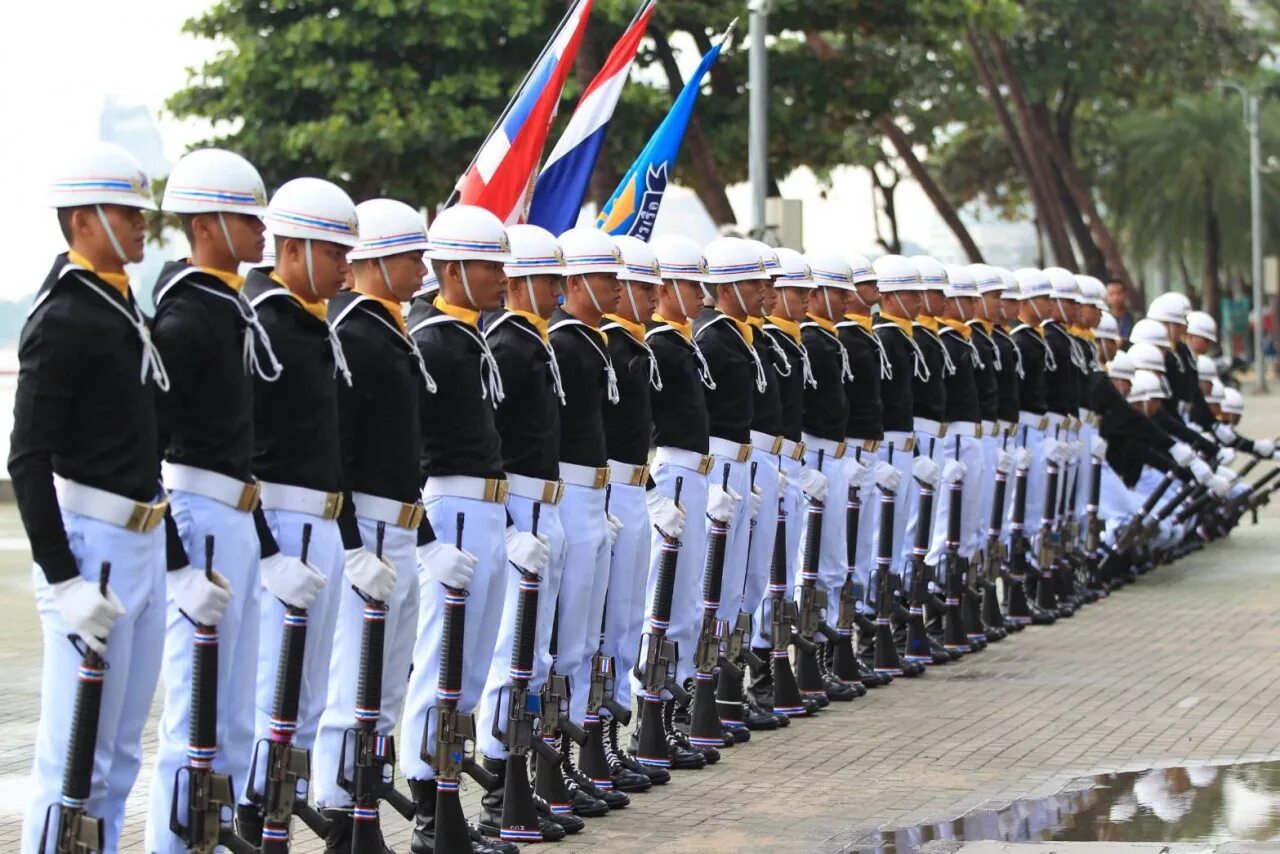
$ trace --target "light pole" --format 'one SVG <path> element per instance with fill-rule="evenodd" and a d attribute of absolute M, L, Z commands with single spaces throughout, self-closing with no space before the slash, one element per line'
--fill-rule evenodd
<path fill-rule="evenodd" d="M 1227 81 L 1224 86 L 1239 92 L 1242 98 L 1245 122 L 1249 135 L 1250 166 L 1252 284 L 1252 301 L 1255 315 L 1253 333 L 1255 376 L 1255 391 L 1261 393 L 1268 391 L 1264 358 L 1264 316 L 1262 278 L 1263 274 L 1262 231 L 1261 152 L 1259 121 L 1260 117 L 1260 97 L 1239 84 Z"/>
<path fill-rule="evenodd" d="M 764 240 L 767 230 L 766 220 L 767 172 L 768 106 L 767 54 L 766 49 L 767 17 L 771 0 L 753 0 L 749 5 L 749 37 L 750 41 L 749 62 L 749 142 L 748 163 L 752 200 L 753 224 L 752 233 L 755 238 Z"/>

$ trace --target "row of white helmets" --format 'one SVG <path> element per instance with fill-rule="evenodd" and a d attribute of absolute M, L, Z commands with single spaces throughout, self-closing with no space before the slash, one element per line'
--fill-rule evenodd
<path fill-rule="evenodd" d="M 1166 383 L 1161 379 L 1166 367 L 1160 349 L 1148 343 L 1132 344 L 1128 350 L 1119 351 L 1107 366 L 1108 377 L 1127 380 L 1131 383 L 1127 398 L 1131 402 L 1165 398 L 1169 395 Z M 1207 403 L 1220 405 L 1225 412 L 1243 416 L 1244 402 L 1242 394 L 1236 389 L 1226 386 L 1221 380 L 1216 362 L 1210 356 L 1202 355 L 1197 358 L 1197 380 L 1210 385 L 1205 397 Z"/>

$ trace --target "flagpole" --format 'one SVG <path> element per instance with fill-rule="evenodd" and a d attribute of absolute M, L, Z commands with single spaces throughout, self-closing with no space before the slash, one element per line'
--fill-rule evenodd
<path fill-rule="evenodd" d="M 568 9 L 517 87 L 516 87 L 499 117 L 476 151 L 468 166 L 460 174 L 459 180 L 471 172 L 480 154 L 494 134 L 502 127 L 514 104 L 530 79 L 534 71 L 541 66 L 543 60 L 554 46 L 559 36 L 569 21 L 586 0 L 576 0 Z M 455 182 L 455 187 L 441 209 L 446 209 L 456 204 L 460 193 Z"/>

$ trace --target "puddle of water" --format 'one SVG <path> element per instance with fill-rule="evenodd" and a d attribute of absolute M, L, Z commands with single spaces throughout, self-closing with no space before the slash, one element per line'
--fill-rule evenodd
<path fill-rule="evenodd" d="M 1280 841 L 1280 761 L 1226 766 L 1183 767 L 1099 775 L 1079 779 L 1077 786 L 1046 798 L 1014 801 L 1000 810 L 977 810 L 952 821 L 881 832 L 857 846 L 859 850 L 908 854 L 935 840 L 1032 842 L 1051 841 L 1183 842 Z"/>

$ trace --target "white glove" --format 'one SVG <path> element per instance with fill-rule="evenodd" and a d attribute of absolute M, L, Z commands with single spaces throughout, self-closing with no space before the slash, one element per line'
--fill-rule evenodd
<path fill-rule="evenodd" d="M 1202 485 L 1208 485 L 1213 473 L 1207 463 L 1197 457 L 1193 456 L 1189 466 L 1191 472 L 1196 481 Z"/>
<path fill-rule="evenodd" d="M 1105 457 L 1108 445 L 1106 440 L 1099 436 L 1093 436 L 1091 444 L 1091 453 L 1094 458 L 1100 461 L 1105 460 Z"/>
<path fill-rule="evenodd" d="M 1218 453 L 1218 461 L 1224 465 L 1229 465 L 1236 459 L 1236 452 L 1230 448 L 1222 447 Z M 1269 453 L 1267 454 L 1263 454 L 1260 456 L 1273 456 Z"/>
<path fill-rule="evenodd" d="M 896 467 L 885 461 L 877 461 L 875 472 L 875 482 L 883 491 L 896 493 L 900 485 L 902 473 Z"/>
<path fill-rule="evenodd" d="M 1263 457 L 1270 457 L 1275 453 L 1276 447 L 1274 441 L 1263 439 L 1261 440 L 1256 440 L 1253 444 L 1254 453 L 1258 456 Z"/>
<path fill-rule="evenodd" d="M 733 516 L 742 497 L 731 488 L 726 489 L 718 485 L 711 485 L 708 490 L 707 515 L 715 522 L 728 523 Z"/>
<path fill-rule="evenodd" d="M 780 497 L 785 496 L 786 493 L 789 486 L 789 479 L 780 467 L 777 471 L 778 481 L 777 479 L 776 495 Z"/>
<path fill-rule="evenodd" d="M 1230 489 L 1229 481 L 1216 474 L 1210 477 L 1208 484 L 1209 490 L 1216 496 L 1220 498 L 1225 497 Z"/>
<path fill-rule="evenodd" d="M 530 573 L 541 575 L 549 563 L 550 554 L 547 536 L 540 534 L 536 536 L 528 532 L 520 531 L 513 525 L 506 528 L 505 539 L 508 560 L 516 566 Z"/>
<path fill-rule="evenodd" d="M 966 472 L 966 467 L 962 462 L 952 459 L 945 462 L 942 467 L 941 472 L 941 480 L 947 484 L 961 482 L 965 476 Z"/>
<path fill-rule="evenodd" d="M 621 520 L 611 513 L 606 513 L 606 521 L 608 528 L 610 546 L 615 543 L 623 527 Z"/>
<path fill-rule="evenodd" d="M 1185 443 L 1181 442 L 1175 442 L 1169 451 L 1170 455 L 1180 467 L 1189 467 L 1193 459 L 1197 459 L 1195 453 L 1191 447 Z"/>
<path fill-rule="evenodd" d="M 59 611 L 71 632 L 77 635 L 92 649 L 100 654 L 106 649 L 102 639 L 108 635 L 115 621 L 125 613 L 124 605 L 109 587 L 105 597 L 100 594 L 98 584 L 87 580 L 80 575 L 52 585 L 50 589 Z"/>
<path fill-rule="evenodd" d="M 1014 455 L 1002 449 L 997 449 L 997 454 L 995 466 L 997 472 L 1006 475 L 1010 474 L 1013 470 L 1014 466 Z"/>
<path fill-rule="evenodd" d="M 261 561 L 261 578 L 263 586 L 275 597 L 291 607 L 305 610 L 313 604 L 321 589 L 325 587 L 327 580 L 319 570 L 297 557 L 279 552 Z"/>
<path fill-rule="evenodd" d="M 801 472 L 800 483 L 803 494 L 812 501 L 821 503 L 825 501 L 828 493 L 829 483 L 828 479 L 824 473 L 816 469 L 810 468 L 804 468 Z"/>
<path fill-rule="evenodd" d="M 936 487 L 941 468 L 928 456 L 917 456 L 912 463 L 912 472 L 917 481 L 924 485 L 932 485 Z"/>
<path fill-rule="evenodd" d="M 867 472 L 867 467 L 862 464 L 858 461 L 850 458 L 847 462 L 848 486 L 855 488 L 860 488 L 863 482 Z"/>
<path fill-rule="evenodd" d="M 1213 432 L 1215 436 L 1221 443 L 1230 445 L 1235 443 L 1238 437 L 1235 432 L 1229 425 L 1222 423 L 1216 423 L 1213 427 Z"/>
<path fill-rule="evenodd" d="M 228 580 L 215 570 L 210 573 L 211 579 L 205 577 L 205 570 L 188 566 L 166 573 L 169 594 L 182 612 L 198 624 L 215 627 L 224 615 L 232 592 Z"/>
<path fill-rule="evenodd" d="M 348 581 L 361 592 L 373 599 L 382 602 L 387 601 L 393 591 L 397 578 L 397 573 L 394 567 L 384 559 L 379 558 L 364 547 L 345 550 L 344 573 Z"/>
<path fill-rule="evenodd" d="M 1045 460 L 1060 463 L 1062 453 L 1059 440 L 1051 438 L 1045 438 L 1041 446 L 1041 452 Z"/>
<path fill-rule="evenodd" d="M 1025 447 L 1019 447 L 1014 451 L 1016 469 L 1027 471 L 1031 466 L 1032 462 L 1032 455 L 1029 449 Z"/>
<path fill-rule="evenodd" d="M 652 524 L 666 537 L 677 540 L 682 534 L 687 516 L 687 512 L 672 499 L 664 495 L 656 489 L 651 489 L 646 492 L 645 498 L 649 517 Z"/>
<path fill-rule="evenodd" d="M 467 591 L 472 580 L 477 562 L 477 557 L 468 551 L 459 549 L 452 545 L 437 540 L 417 548 L 416 552 L 421 576 L 426 579 L 433 580 L 454 589 Z"/>
<path fill-rule="evenodd" d="M 1221 477 L 1228 482 L 1228 484 L 1232 483 L 1236 480 L 1237 476 L 1236 472 L 1225 466 L 1219 465 L 1215 472 L 1215 476 Z"/>

